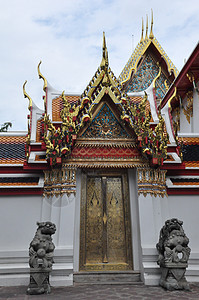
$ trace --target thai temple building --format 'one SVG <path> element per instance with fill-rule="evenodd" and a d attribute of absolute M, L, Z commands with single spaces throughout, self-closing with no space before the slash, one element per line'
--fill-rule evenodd
<path fill-rule="evenodd" d="M 28 249 L 35 232 L 37 221 L 50 221 L 56 224 L 57 230 L 52 239 L 56 247 L 51 282 L 55 286 L 66 286 L 80 281 L 85 282 L 103 274 L 111 274 L 111 280 L 117 283 L 123 277 L 126 282 L 141 281 L 147 285 L 158 285 L 160 272 L 157 260 L 158 255 L 156 248 L 160 230 L 167 219 L 176 218 L 183 221 L 183 225 L 190 242 L 191 252 L 186 277 L 189 282 L 199 281 L 199 237 L 198 233 L 199 219 L 199 43 L 193 51 L 180 72 L 176 68 L 153 34 L 153 18 L 149 27 L 142 26 L 141 39 L 117 79 L 109 65 L 107 46 L 104 33 L 101 63 L 96 68 L 96 72 L 80 95 L 59 91 L 53 88 L 42 73 L 41 61 L 38 66 L 38 74 L 43 83 L 43 98 L 38 108 L 26 91 L 26 81 L 23 87 L 24 96 L 27 100 L 29 111 L 27 132 L 4 132 L 0 133 L 0 274 L 0 285 L 28 285 L 29 280 Z"/>

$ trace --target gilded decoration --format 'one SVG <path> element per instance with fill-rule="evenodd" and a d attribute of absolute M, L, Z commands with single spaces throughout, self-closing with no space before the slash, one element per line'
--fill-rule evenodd
<path fill-rule="evenodd" d="M 137 169 L 138 173 L 138 195 L 142 194 L 146 197 L 147 194 L 150 194 L 152 196 L 159 196 L 163 197 L 166 195 L 167 197 L 166 184 L 166 172 L 165 170 L 146 168 L 139 168 Z"/>
<path fill-rule="evenodd" d="M 97 271 L 126 270 L 132 270 L 131 239 L 128 191 L 128 181 L 126 173 L 106 172 L 102 171 L 97 174 L 87 172 L 82 175 L 82 193 L 80 227 L 80 271 Z"/>
<path fill-rule="evenodd" d="M 63 91 L 62 96 L 63 104 L 63 108 L 60 114 L 62 121 L 61 127 L 56 128 L 52 123 L 47 114 L 45 114 L 44 119 L 47 129 L 46 133 L 44 135 L 44 139 L 46 146 L 46 155 L 49 160 L 51 165 L 60 164 L 62 161 L 62 157 L 70 155 L 72 147 L 77 137 L 78 129 L 78 122 L 77 117 L 79 114 L 80 110 L 82 110 L 85 104 L 79 105 L 81 106 L 75 105 L 71 106 L 68 102 Z M 90 116 L 85 108 L 85 112 L 81 120 L 81 124 L 82 123 L 90 121 L 91 116 Z"/>
<path fill-rule="evenodd" d="M 193 91 L 189 91 L 186 93 L 187 103 L 186 107 L 183 108 L 183 112 L 186 117 L 187 120 L 190 124 L 190 118 L 193 117 Z"/>
<path fill-rule="evenodd" d="M 25 83 L 23 85 L 23 90 L 24 98 L 28 98 L 29 102 L 29 104 L 28 108 L 30 113 L 27 118 L 28 118 L 28 131 L 26 139 L 25 151 L 26 153 L 26 160 L 28 160 L 30 155 L 29 147 L 30 145 L 30 141 L 31 135 L 30 126 L 31 126 L 30 122 L 32 111 L 32 100 L 31 98 L 27 93 L 25 89 L 25 88 L 27 81 L 25 81 Z"/>
<path fill-rule="evenodd" d="M 152 15 L 151 22 L 151 31 L 148 37 L 148 21 L 147 19 L 146 26 L 146 34 L 144 39 L 143 34 L 144 29 L 143 22 L 142 20 L 142 32 L 140 41 L 136 47 L 134 51 L 128 61 L 121 73 L 119 77 L 119 81 L 120 81 L 122 85 L 126 85 L 127 82 L 131 79 L 132 75 L 136 73 L 137 71 L 138 66 L 141 59 L 146 53 L 150 45 L 153 45 L 167 64 L 168 71 L 170 74 L 173 73 L 175 78 L 178 74 L 178 71 L 163 49 L 155 37 L 154 37 L 152 29 L 153 25 L 153 17 Z"/>
<path fill-rule="evenodd" d="M 180 130 L 180 107 L 176 107 L 173 111 L 172 115 L 173 119 L 173 124 L 175 135 L 177 135 L 177 132 L 181 131 Z"/>
<path fill-rule="evenodd" d="M 159 70 L 159 66 L 154 60 L 149 53 L 143 59 L 139 66 L 137 71 L 134 75 L 132 79 L 128 84 L 126 88 L 127 92 L 139 92 L 147 89 L 151 84 L 154 79 L 158 74 Z M 168 87 L 168 82 L 166 77 L 162 71 L 156 83 L 156 95 L 157 99 L 162 99 L 166 93 L 167 89 L 165 82 L 166 81 Z"/>
<path fill-rule="evenodd" d="M 146 113 L 147 99 L 147 95 L 145 95 L 140 103 L 131 103 L 130 99 L 123 89 L 121 85 L 114 75 L 109 66 L 105 35 L 103 35 L 103 43 L 102 60 L 100 66 L 78 101 L 74 104 L 70 104 L 63 92 L 61 96 L 63 104 L 63 108 L 60 114 L 62 121 L 61 125 L 54 125 L 50 119 L 45 106 L 44 123 L 44 146 L 46 146 L 46 154 L 51 166 L 60 165 L 68 160 L 72 163 L 76 162 L 81 165 L 90 163 L 93 167 L 93 160 L 98 166 L 103 167 L 106 163 L 110 163 L 112 167 L 118 162 L 120 166 L 126 167 L 129 166 L 142 165 L 145 160 L 150 162 L 154 165 L 161 165 L 167 156 L 167 148 L 168 136 L 164 129 L 165 125 L 164 120 L 159 110 L 159 121 L 153 130 L 150 126 L 151 112 Z M 112 144 L 117 140 L 122 139 L 130 139 L 135 138 L 136 133 L 136 142 L 140 152 L 142 153 L 143 159 L 133 156 L 131 157 L 125 156 L 118 158 L 104 156 L 96 159 L 90 158 L 86 158 L 74 159 L 71 154 L 76 142 L 77 137 L 88 139 L 88 141 L 93 138 L 99 142 L 100 137 L 105 144 L 107 140 L 114 140 Z M 112 111 L 115 106 L 117 110 L 118 121 Z M 160 70 L 156 78 L 156 82 L 159 78 Z M 97 111 L 101 106 L 101 110 Z"/>
<path fill-rule="evenodd" d="M 156 126 L 154 130 L 150 127 L 151 114 L 150 112 L 146 115 L 147 94 L 146 93 L 142 100 L 138 105 L 133 104 L 130 106 L 130 110 L 127 115 L 123 110 L 122 119 L 132 127 L 136 134 L 138 138 L 139 146 L 141 150 L 143 155 L 146 159 L 150 159 L 154 165 L 159 165 L 163 164 L 163 160 L 167 158 L 167 146 L 169 139 L 168 133 L 164 130 L 165 126 L 165 122 L 161 114 L 160 108 L 158 114 L 159 122 Z"/>
<path fill-rule="evenodd" d="M 128 138 L 129 136 L 119 123 L 107 104 L 104 104 L 103 106 L 88 128 L 81 137 L 86 138 L 94 138 L 92 137 L 99 138 L 107 139 L 112 138 L 117 139 L 122 137 L 123 138 Z"/>
<path fill-rule="evenodd" d="M 57 196 L 61 196 L 66 193 L 69 197 L 70 194 L 76 194 L 76 170 L 75 168 L 62 166 L 62 168 L 53 168 L 52 170 L 44 171 L 44 196 L 49 197 L 54 196 L 59 197 Z"/>

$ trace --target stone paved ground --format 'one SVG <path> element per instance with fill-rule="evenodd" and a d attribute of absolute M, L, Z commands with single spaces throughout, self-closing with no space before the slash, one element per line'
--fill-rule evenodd
<path fill-rule="evenodd" d="M 149 286 L 139 285 L 87 285 L 66 287 L 52 288 L 51 294 L 47 295 L 30 296 L 26 295 L 26 289 L 28 288 L 23 286 L 19 287 L 0 287 L 0 299 L 9 300 L 7 299 L 28 300 L 28 299 L 35 300 L 53 299 L 60 300 L 58 299 L 75 300 L 97 300 L 101 299 L 106 300 L 115 299 L 113 300 L 121 299 L 125 300 L 134 299 L 132 300 L 141 299 L 151 299 L 149 300 L 158 299 L 160 300 L 165 299 L 169 300 L 172 299 L 178 299 L 182 300 L 193 299 L 199 299 L 199 284 L 191 284 L 191 291 L 166 291 L 160 287 Z"/>

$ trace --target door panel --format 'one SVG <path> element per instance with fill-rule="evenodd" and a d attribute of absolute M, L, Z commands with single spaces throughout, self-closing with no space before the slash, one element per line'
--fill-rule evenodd
<path fill-rule="evenodd" d="M 86 263 L 101 263 L 102 257 L 102 240 L 103 218 L 102 212 L 103 214 L 102 190 L 101 189 L 101 177 L 92 177 L 87 179 L 87 192 L 86 215 Z"/>
<path fill-rule="evenodd" d="M 122 182 L 121 177 L 107 177 L 106 194 L 107 218 L 108 216 L 107 227 L 107 232 L 108 254 L 108 263 L 126 263 L 125 238 L 125 227 L 124 212 L 122 192 Z"/>
<path fill-rule="evenodd" d="M 130 225 L 128 189 L 127 174 L 115 174 L 111 175 L 107 173 L 102 175 L 95 175 L 83 174 L 82 187 L 80 234 L 80 270 L 84 271 L 97 270 L 127 270 L 132 269 L 132 257 Z"/>

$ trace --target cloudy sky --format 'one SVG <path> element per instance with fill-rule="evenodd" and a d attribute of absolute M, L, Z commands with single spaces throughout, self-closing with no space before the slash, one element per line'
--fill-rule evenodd
<path fill-rule="evenodd" d="M 82 93 L 99 65 L 101 60 L 102 32 L 105 30 L 110 66 L 117 77 L 120 73 L 140 39 L 141 31 L 141 20 L 143 16 L 146 21 L 146 13 L 150 23 L 151 7 L 154 13 L 154 34 L 167 54 L 180 71 L 184 63 L 184 59 L 188 58 L 198 41 L 199 17 L 199 0 L 111 0 L 10 0 L 0 0 L 0 43 L 0 125 L 10 120 L 13 124 L 12 130 L 26 130 L 28 108 L 28 100 L 23 98 L 22 85 L 27 79 L 26 91 L 40 108 L 43 108 L 42 94 L 43 81 L 38 79 L 37 68 L 38 63 L 42 59 L 41 72 L 55 89 L 71 93 Z"/>

